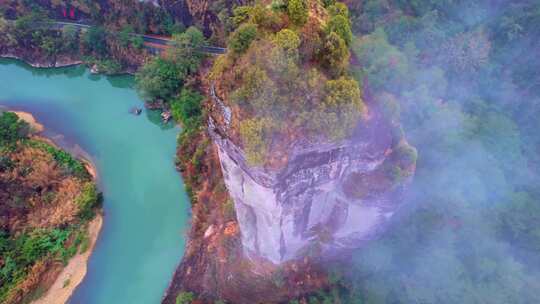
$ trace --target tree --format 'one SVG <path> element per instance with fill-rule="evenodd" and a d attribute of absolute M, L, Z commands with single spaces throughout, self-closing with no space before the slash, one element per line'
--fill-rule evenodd
<path fill-rule="evenodd" d="M 46 53 L 48 57 L 55 57 L 58 52 L 60 51 L 60 47 L 59 42 L 55 37 L 51 36 L 43 36 L 41 39 L 40 48 Z"/>
<path fill-rule="evenodd" d="M 99 26 L 93 26 L 88 29 L 84 36 L 83 40 L 85 49 L 90 52 L 98 56 L 103 57 L 107 54 L 107 50 L 106 33 L 104 28 Z"/>
<path fill-rule="evenodd" d="M 242 24 L 231 36 L 229 43 L 229 47 L 237 54 L 241 54 L 245 52 L 249 47 L 254 39 L 256 38 L 257 34 L 257 29 L 256 25 L 252 24 Z"/>
<path fill-rule="evenodd" d="M 181 122 L 185 125 L 189 124 L 191 119 L 197 119 L 201 116 L 202 112 L 201 107 L 201 101 L 203 100 L 203 96 L 197 92 L 193 91 L 189 89 L 183 89 L 179 97 L 172 102 L 171 106 L 171 110 L 173 117 L 176 121 Z"/>
<path fill-rule="evenodd" d="M 191 304 L 194 300 L 194 294 L 191 292 L 180 292 L 177 297 L 176 300 L 176 304 Z"/>
<path fill-rule="evenodd" d="M 348 18 L 342 15 L 336 15 L 331 17 L 331 18 L 327 25 L 326 29 L 327 33 L 334 32 L 338 34 L 349 46 L 352 41 L 353 35 L 350 26 L 350 22 Z"/>
<path fill-rule="evenodd" d="M 361 69 L 361 75 L 357 75 L 367 81 L 370 88 L 377 91 L 384 90 L 391 92 L 395 92 L 400 91 L 406 81 L 409 67 L 406 56 L 388 42 L 385 32 L 380 28 L 371 34 L 362 37 L 355 42 L 352 49 L 360 63 Z"/>
<path fill-rule="evenodd" d="M 136 37 L 132 37 L 131 42 L 132 47 L 139 50 L 143 49 L 144 45 L 144 39 L 140 36 L 134 36 Z"/>
<path fill-rule="evenodd" d="M 301 42 L 299 37 L 298 36 L 294 31 L 288 29 L 284 29 L 282 30 L 276 34 L 275 40 L 276 44 L 284 50 L 288 54 L 297 54 Z"/>
<path fill-rule="evenodd" d="M 309 14 L 308 5 L 307 0 L 289 0 L 288 5 L 288 13 L 289 17 L 294 24 L 299 26 L 303 25 L 307 22 Z"/>
<path fill-rule="evenodd" d="M 144 99 L 149 100 L 153 100 L 157 98 L 167 99 L 175 95 L 180 87 L 182 86 L 184 78 L 186 75 L 185 69 L 181 69 L 175 64 L 167 60 L 157 57 L 147 63 L 146 63 L 136 75 L 136 85 L 139 92 Z"/>
<path fill-rule="evenodd" d="M 75 26 L 71 25 L 67 25 L 63 27 L 62 32 L 62 39 L 64 42 L 64 47 L 65 51 L 72 52 L 76 52 L 79 48 L 79 39 L 78 32 Z"/>
<path fill-rule="evenodd" d="M 335 16 L 342 16 L 346 18 L 348 18 L 350 17 L 348 8 L 344 3 L 338 2 L 332 5 L 328 6 L 327 10 L 330 15 L 330 16 L 334 17 Z"/>
<path fill-rule="evenodd" d="M 322 101 L 317 107 L 313 115 L 313 118 L 310 123 L 314 130 L 325 135 L 332 140 L 341 140 L 349 136 L 367 109 L 361 97 L 361 92 L 357 82 L 353 79 L 344 77 L 340 77 L 339 79 L 327 81 L 324 91 L 325 96 Z"/>
<path fill-rule="evenodd" d="M 0 49 L 3 47 L 8 47 L 16 44 L 17 42 L 13 36 L 12 29 L 12 28 L 4 18 L 0 17 Z"/>
<path fill-rule="evenodd" d="M 322 63 L 329 71 L 333 76 L 338 76 L 344 73 L 348 67 L 348 64 L 350 56 L 349 50 L 347 46 L 345 41 L 337 34 L 335 32 L 331 32 L 326 38 L 323 46 L 322 55 Z"/>
<path fill-rule="evenodd" d="M 0 116 L 0 148 L 7 148 L 11 147 L 20 139 L 24 136 L 23 132 L 27 126 L 25 122 L 19 119 L 19 118 L 15 113 L 11 112 L 3 112 Z"/>
<path fill-rule="evenodd" d="M 272 132 L 272 121 L 266 118 L 254 118 L 250 119 L 242 120 L 240 127 L 240 133 L 246 154 L 247 162 L 251 165 L 259 165 L 263 164 L 266 158 L 269 146 L 270 136 Z"/>
<path fill-rule="evenodd" d="M 127 25 L 122 28 L 122 29 L 118 34 L 118 38 L 119 42 L 122 47 L 128 47 L 130 44 L 132 40 L 132 35 L 134 32 L 133 26 Z"/>
<path fill-rule="evenodd" d="M 183 33 L 173 35 L 173 41 L 172 43 L 173 47 L 168 51 L 169 57 L 176 65 L 178 69 L 183 71 L 186 75 L 190 73 L 195 73 L 198 69 L 204 55 L 199 49 L 205 44 L 205 38 L 202 32 L 195 27 L 190 27 Z"/>

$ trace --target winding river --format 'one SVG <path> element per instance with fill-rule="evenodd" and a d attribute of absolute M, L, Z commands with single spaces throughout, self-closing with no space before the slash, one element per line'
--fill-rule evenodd
<path fill-rule="evenodd" d="M 58 143 L 72 151 L 83 153 L 94 162 L 98 170 L 100 186 L 104 194 L 105 222 L 94 252 L 90 259 L 87 275 L 70 300 L 70 304 L 103 304 L 114 303 L 145 304 L 158 303 L 183 252 L 188 216 L 188 202 L 181 179 L 173 165 L 178 128 L 171 126 L 165 126 L 160 123 L 158 114 L 145 112 L 140 116 L 129 115 L 129 109 L 135 106 L 142 107 L 142 102 L 132 88 L 133 77 L 124 76 L 108 77 L 91 75 L 84 67 L 75 67 L 55 69 L 35 69 L 14 60 L 0 59 L 0 104 L 16 110 L 31 112 L 46 128 L 46 135 L 52 136 Z"/>

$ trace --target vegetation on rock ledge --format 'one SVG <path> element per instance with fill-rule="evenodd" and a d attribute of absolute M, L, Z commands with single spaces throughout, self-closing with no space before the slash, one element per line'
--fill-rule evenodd
<path fill-rule="evenodd" d="M 358 83 L 351 77 L 348 70 L 349 58 L 348 46 L 352 39 L 348 8 L 340 3 L 329 4 L 326 8 L 318 1 L 295 0 L 269 6 L 259 4 L 235 8 L 233 18 L 236 28 L 231 34 L 229 44 L 233 50 L 217 60 L 211 74 L 224 98 L 231 101 L 239 114 L 239 134 L 249 162 L 253 165 L 264 164 L 272 147 L 287 145 L 288 141 L 298 136 L 318 137 L 322 135 L 324 140 L 337 141 L 347 138 L 367 111 Z"/>

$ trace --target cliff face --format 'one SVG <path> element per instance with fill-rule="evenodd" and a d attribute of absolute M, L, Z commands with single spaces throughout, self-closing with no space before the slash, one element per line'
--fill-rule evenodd
<path fill-rule="evenodd" d="M 278 170 L 249 166 L 242 148 L 226 135 L 232 122 L 231 110 L 213 93 L 214 110 L 209 122 L 209 132 L 218 149 L 221 166 L 226 186 L 234 202 L 244 248 L 248 256 L 263 257 L 276 264 L 308 254 L 316 253 L 324 255 L 330 255 L 342 249 L 358 247 L 381 232 L 400 204 L 400 197 L 414 169 L 414 165 L 407 168 L 407 177 L 391 183 L 384 179 L 376 179 L 388 164 L 392 161 L 393 149 L 396 145 L 389 131 L 389 126 L 375 116 L 357 131 L 359 135 L 340 143 L 308 142 L 295 142 L 289 152 L 287 165 Z M 362 195 L 352 195 L 361 191 Z"/>

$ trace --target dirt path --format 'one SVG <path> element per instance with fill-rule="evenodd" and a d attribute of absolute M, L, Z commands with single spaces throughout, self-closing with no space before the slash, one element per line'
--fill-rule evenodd
<path fill-rule="evenodd" d="M 76 288 L 82 281 L 86 274 L 88 260 L 93 250 L 103 223 L 103 217 L 101 214 L 97 214 L 96 216 L 89 224 L 88 230 L 90 243 L 88 248 L 83 254 L 78 254 L 71 259 L 70 259 L 68 264 L 61 272 L 57 279 L 45 294 L 41 298 L 31 303 L 36 304 L 65 304 Z"/>

